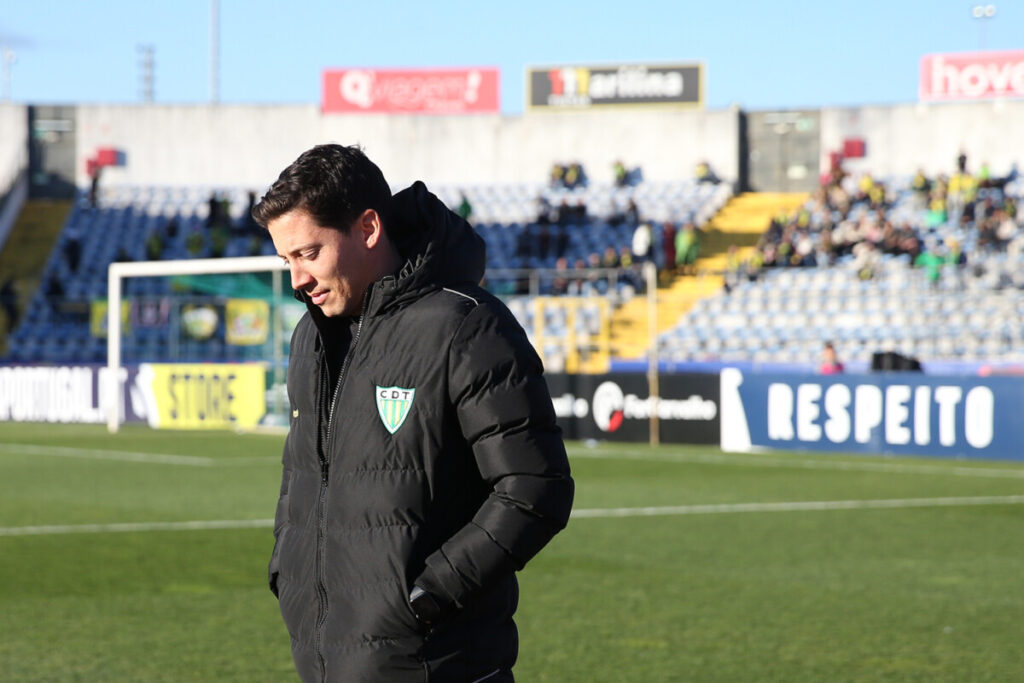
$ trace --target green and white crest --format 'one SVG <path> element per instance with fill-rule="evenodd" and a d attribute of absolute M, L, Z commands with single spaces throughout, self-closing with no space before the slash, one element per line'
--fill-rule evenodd
<path fill-rule="evenodd" d="M 386 429 L 393 435 L 401 427 L 409 413 L 416 392 L 415 388 L 406 389 L 397 386 L 383 387 L 377 385 L 376 390 L 376 402 L 379 415 Z"/>

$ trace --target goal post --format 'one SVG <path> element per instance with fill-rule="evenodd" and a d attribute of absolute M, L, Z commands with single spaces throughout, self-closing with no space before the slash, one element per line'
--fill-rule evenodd
<path fill-rule="evenodd" d="M 269 272 L 274 273 L 275 291 L 281 292 L 280 277 L 287 266 L 278 256 L 256 256 L 207 259 L 192 259 L 163 261 L 117 262 L 111 264 L 108 269 L 107 352 L 107 367 L 112 379 L 107 386 L 107 423 L 109 432 L 116 433 L 120 426 L 120 404 L 118 397 L 121 390 L 120 383 L 117 379 L 121 363 L 121 320 L 122 284 L 125 279 L 135 277 L 153 277 Z M 275 353 L 280 353 L 281 344 L 274 340 Z M 279 325 L 272 325 L 274 334 L 279 334 Z"/>

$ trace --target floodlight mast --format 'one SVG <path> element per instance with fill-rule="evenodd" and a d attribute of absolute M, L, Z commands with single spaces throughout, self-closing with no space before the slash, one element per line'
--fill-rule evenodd
<path fill-rule="evenodd" d="M 109 377 L 106 387 L 107 426 L 110 433 L 118 432 L 121 420 L 120 400 L 123 389 L 119 378 L 121 362 L 121 322 L 122 280 L 129 277 L 144 277 L 238 273 L 275 271 L 286 270 L 287 266 L 278 256 L 258 256 L 209 259 L 194 259 L 165 261 L 119 262 L 110 264 L 108 272 L 107 364 Z"/>

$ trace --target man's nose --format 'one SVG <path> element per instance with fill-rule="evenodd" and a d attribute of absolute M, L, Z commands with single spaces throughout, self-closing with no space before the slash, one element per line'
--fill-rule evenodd
<path fill-rule="evenodd" d="M 307 272 L 296 264 L 292 264 L 290 268 L 290 272 L 292 288 L 296 290 L 302 290 L 310 283 L 312 279 L 308 272 Z"/>

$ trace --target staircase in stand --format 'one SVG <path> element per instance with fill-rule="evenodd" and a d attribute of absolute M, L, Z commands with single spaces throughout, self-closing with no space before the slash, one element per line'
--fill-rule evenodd
<path fill-rule="evenodd" d="M 773 217 L 781 212 L 790 214 L 806 202 L 809 197 L 808 193 L 744 193 L 733 198 L 715 214 L 702 230 L 699 257 L 696 264 L 697 275 L 680 275 L 670 276 L 661 282 L 658 290 L 657 321 L 657 333 L 667 331 L 699 300 L 718 292 L 724 284 L 722 273 L 726 270 L 729 246 L 735 244 L 740 262 L 748 258 Z M 648 304 L 645 296 L 637 296 L 614 312 L 611 324 L 612 356 L 622 359 L 644 358 L 650 345 L 648 317 Z"/>

